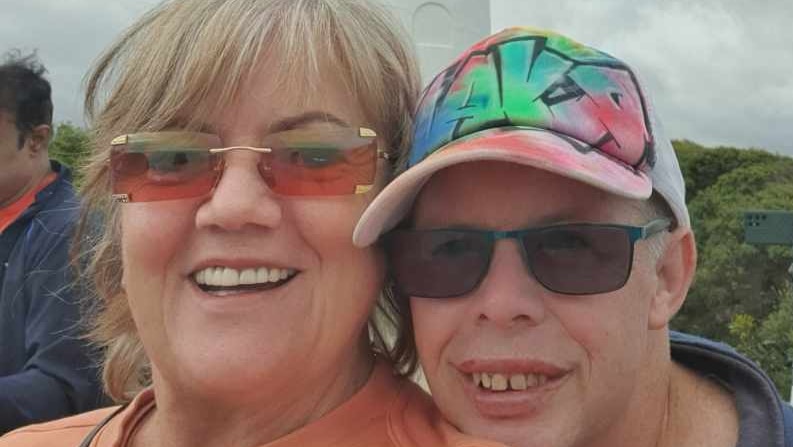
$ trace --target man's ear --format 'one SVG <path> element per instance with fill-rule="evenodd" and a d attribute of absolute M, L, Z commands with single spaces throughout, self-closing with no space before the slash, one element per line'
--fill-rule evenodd
<path fill-rule="evenodd" d="M 695 239 L 690 228 L 677 227 L 679 228 L 668 234 L 664 250 L 656 265 L 657 286 L 652 301 L 648 321 L 649 329 L 654 330 L 661 329 L 665 327 L 682 306 L 694 277 L 697 257 Z"/>
<path fill-rule="evenodd" d="M 52 131 L 50 125 L 43 124 L 34 127 L 30 132 L 26 139 L 25 143 L 30 150 L 32 155 L 39 155 L 43 153 L 46 154 Z"/>

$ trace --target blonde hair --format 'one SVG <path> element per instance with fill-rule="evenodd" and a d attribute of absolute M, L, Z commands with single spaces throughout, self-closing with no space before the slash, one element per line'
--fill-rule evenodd
<path fill-rule="evenodd" d="M 86 169 L 83 191 L 85 207 L 79 224 L 73 258 L 93 290 L 88 302 L 92 339 L 104 349 L 103 378 L 107 392 L 116 401 L 127 401 L 150 382 L 149 366 L 121 285 L 119 206 L 111 202 L 108 169 L 109 142 L 116 136 L 130 132 L 157 131 L 176 123 L 187 128 L 197 127 L 215 112 L 230 106 L 241 93 L 242 86 L 265 56 L 276 56 L 279 69 L 274 84 L 300 86 L 304 98 L 313 92 L 312 82 L 324 68 L 339 71 L 386 148 L 396 158 L 402 158 L 409 148 L 412 118 L 420 84 L 413 51 L 402 29 L 382 6 L 364 0 L 168 0 L 151 10 L 129 29 L 100 57 L 88 78 L 85 103 L 88 119 L 92 126 L 94 154 Z M 396 370 L 406 354 L 387 346 L 377 323 L 370 318 L 374 348 L 394 360 Z M 385 318 L 398 326 L 400 322 Z"/>

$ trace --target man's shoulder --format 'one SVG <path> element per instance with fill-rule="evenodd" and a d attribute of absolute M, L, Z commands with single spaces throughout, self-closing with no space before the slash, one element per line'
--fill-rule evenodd
<path fill-rule="evenodd" d="M 679 364 L 700 372 L 720 376 L 729 369 L 736 369 L 745 374 L 759 375 L 756 379 L 762 382 L 770 382 L 761 369 L 752 360 L 736 351 L 733 347 L 725 343 L 686 333 L 671 331 L 669 337 L 672 358 Z"/>
<path fill-rule="evenodd" d="M 732 395 L 740 417 L 742 445 L 760 445 L 793 447 L 793 414 L 789 405 L 785 403 L 769 376 L 757 364 L 728 345 L 689 334 L 674 332 L 670 334 L 671 354 L 676 363 L 696 372 L 699 376 L 719 384 Z"/>
<path fill-rule="evenodd" d="M 109 407 L 49 422 L 26 426 L 8 433 L 0 437 L 0 447 L 38 447 L 79 446 L 87 434 L 101 422 L 115 411 L 119 407 Z"/>
<path fill-rule="evenodd" d="M 38 248 L 45 248 L 49 250 L 54 244 L 62 244 L 70 240 L 74 228 L 79 217 L 81 204 L 73 189 L 72 185 L 65 179 L 59 178 L 37 195 L 37 203 L 29 209 L 29 213 L 24 217 L 26 221 L 25 237 L 26 243 L 24 247 L 26 251 Z"/>
<path fill-rule="evenodd" d="M 69 179 L 59 175 L 53 182 L 37 194 L 36 202 L 37 200 L 36 215 L 39 217 L 45 217 L 50 219 L 65 220 L 73 220 L 79 215 L 80 201 L 72 184 Z"/>
<path fill-rule="evenodd" d="M 49 242 L 53 241 L 53 237 L 63 239 L 68 238 L 79 217 L 81 204 L 69 180 L 60 174 L 54 181 L 37 194 L 35 202 L 30 206 L 18 217 L 8 231 L 1 233 L 6 244 L 10 241 L 17 246 L 20 239 L 28 242 L 22 246 L 27 251 L 31 242 L 35 245 L 39 239 L 44 238 Z"/>
<path fill-rule="evenodd" d="M 786 444 L 783 444 L 787 447 L 793 447 L 793 402 L 789 403 L 783 404 L 784 428 L 784 436 Z"/>
<path fill-rule="evenodd" d="M 699 347 L 710 350 L 718 351 L 733 354 L 737 354 L 734 348 L 727 344 L 699 336 L 687 333 L 675 331 L 670 331 L 669 338 L 673 346 L 678 345 L 678 346 L 683 345 Z"/>

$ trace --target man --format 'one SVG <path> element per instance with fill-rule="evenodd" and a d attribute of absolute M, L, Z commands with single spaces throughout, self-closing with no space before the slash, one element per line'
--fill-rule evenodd
<path fill-rule="evenodd" d="M 447 419 L 464 432 L 519 447 L 666 446 L 793 446 L 793 412 L 781 400 L 767 376 L 751 362 L 724 345 L 670 331 L 667 324 L 683 303 L 695 272 L 696 250 L 684 197 L 684 181 L 670 141 L 664 137 L 645 94 L 629 66 L 611 56 L 556 34 L 520 28 L 505 30 L 475 45 L 435 78 L 424 93 L 418 109 L 414 144 L 406 170 L 375 199 L 356 227 L 354 242 L 363 247 L 396 226 L 383 240 L 398 294 L 406 298 L 401 310 L 412 317 L 419 357 L 435 400 Z"/>
<path fill-rule="evenodd" d="M 72 287 L 68 264 L 69 236 L 79 208 L 70 180 L 69 169 L 49 159 L 47 149 L 51 134 L 52 107 L 50 83 L 43 77 L 44 69 L 32 56 L 22 57 L 12 52 L 0 67 L 0 434 L 20 426 L 94 408 L 101 403 L 101 389 L 95 368 L 79 335 L 79 306 Z"/>

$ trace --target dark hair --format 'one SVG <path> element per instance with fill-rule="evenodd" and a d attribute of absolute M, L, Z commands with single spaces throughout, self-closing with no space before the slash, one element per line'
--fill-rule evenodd
<path fill-rule="evenodd" d="M 22 147 L 26 138 L 35 126 L 44 124 L 51 125 L 52 121 L 53 109 L 50 84 L 42 75 L 47 72 L 43 65 L 39 62 L 35 52 L 24 57 L 19 50 L 12 50 L 4 56 L 4 60 L 0 67 L 0 109 L 8 112 L 14 117 L 19 134 L 18 148 Z"/>
<path fill-rule="evenodd" d="M 393 338 L 390 342 L 389 348 L 385 352 L 399 373 L 406 376 L 412 376 L 418 371 L 419 363 L 409 297 L 402 294 L 398 291 L 392 274 L 387 270 L 384 289 L 381 298 L 378 302 L 378 309 L 386 320 L 393 328 Z"/>

